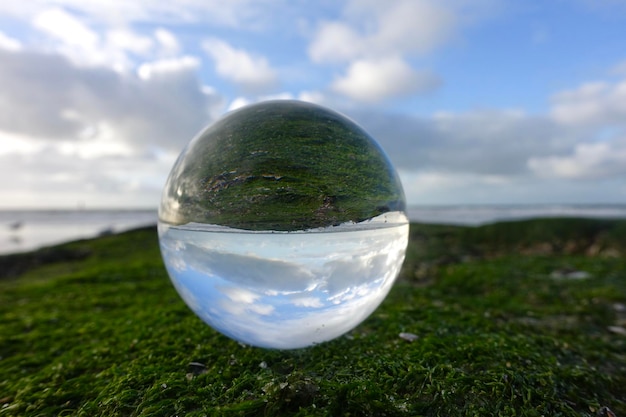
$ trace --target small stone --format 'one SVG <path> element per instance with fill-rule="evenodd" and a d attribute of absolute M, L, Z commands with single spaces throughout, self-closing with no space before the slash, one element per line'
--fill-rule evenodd
<path fill-rule="evenodd" d="M 574 270 L 569 268 L 566 268 L 553 271 L 550 276 L 554 279 L 575 280 L 581 280 L 590 278 L 592 276 L 588 272 L 584 271 Z"/>
<path fill-rule="evenodd" d="M 613 309 L 617 312 L 626 312 L 626 305 L 622 303 L 614 303 L 613 305 Z"/>
<path fill-rule="evenodd" d="M 607 417 L 616 417 L 615 413 L 608 407 L 604 406 L 602 407 L 601 407 L 597 414 L 598 416 Z"/>
<path fill-rule="evenodd" d="M 624 336 L 626 336 L 626 328 L 618 326 L 608 326 L 608 330 L 612 332 L 613 333 L 618 334 Z"/>
<path fill-rule="evenodd" d="M 267 369 L 268 367 L 267 363 L 264 361 L 262 361 L 259 365 L 260 368 L 263 369 Z"/>
<path fill-rule="evenodd" d="M 207 372 L 205 364 L 198 362 L 191 362 L 188 364 L 190 373 L 194 375 L 199 375 L 203 374 Z"/>
<path fill-rule="evenodd" d="M 418 339 L 419 337 L 418 335 L 411 333 L 405 332 L 401 332 L 399 335 L 400 338 L 409 342 L 412 342 Z"/>
<path fill-rule="evenodd" d="M 568 274 L 567 273 L 567 278 L 570 279 L 577 279 L 575 280 L 581 279 L 585 279 L 590 278 L 591 275 L 587 272 L 583 271 L 574 271 Z"/>

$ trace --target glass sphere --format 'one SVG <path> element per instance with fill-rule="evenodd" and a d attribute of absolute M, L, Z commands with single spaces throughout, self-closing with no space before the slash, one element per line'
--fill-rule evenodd
<path fill-rule="evenodd" d="M 196 136 L 179 156 L 165 184 L 159 209 L 159 238 L 162 255 L 171 280 L 186 304 L 205 322 L 223 334 L 243 343 L 268 348 L 289 349 L 309 346 L 335 338 L 354 328 L 372 313 L 387 295 L 402 265 L 408 240 L 408 222 L 405 212 L 405 198 L 396 172 L 381 148 L 366 132 L 349 119 L 328 109 L 305 102 L 282 100 L 254 104 L 229 113 Z"/>

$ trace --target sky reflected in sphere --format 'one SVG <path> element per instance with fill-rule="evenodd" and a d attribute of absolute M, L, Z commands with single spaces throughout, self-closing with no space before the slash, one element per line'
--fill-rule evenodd
<path fill-rule="evenodd" d="M 304 347 L 332 339 L 352 329 L 372 313 L 388 293 L 403 262 L 409 227 L 403 215 L 398 212 L 380 216 L 394 219 L 392 224 L 373 221 L 366 225 L 358 225 L 306 232 L 262 232 L 222 231 L 216 228 L 191 225 L 187 227 L 160 225 L 161 247 L 168 271 L 177 290 L 188 305 L 202 320 L 229 337 L 256 346 L 285 349 Z"/>
<path fill-rule="evenodd" d="M 400 270 L 408 241 L 408 228 L 403 191 L 394 168 L 376 142 L 352 121 L 332 111 L 316 105 L 293 101 L 271 101 L 250 106 L 230 113 L 195 137 L 178 158 L 165 185 L 159 213 L 159 235 L 162 255 L 173 284 L 187 305 L 204 321 L 223 334 L 246 344 L 269 348 L 288 349 L 305 347 L 335 338 L 354 328 L 372 313 L 386 296 Z"/>

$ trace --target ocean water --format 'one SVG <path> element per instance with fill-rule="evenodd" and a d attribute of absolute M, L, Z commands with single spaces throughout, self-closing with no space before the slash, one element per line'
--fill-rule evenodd
<path fill-rule="evenodd" d="M 157 210 L 0 210 L 0 254 L 6 254 L 24 252 L 42 247 L 75 240 L 95 237 L 102 234 L 116 233 L 134 228 L 150 225 L 156 225 L 157 219 Z"/>
<path fill-rule="evenodd" d="M 409 218 L 411 222 L 458 225 L 475 226 L 502 221 L 530 219 L 535 218 L 566 217 L 595 218 L 602 219 L 626 219 L 626 204 L 622 205 L 509 205 L 433 206 L 410 207 L 407 212 Z"/>
<path fill-rule="evenodd" d="M 23 252 L 50 245 L 78 239 L 95 237 L 104 232 L 117 232 L 147 225 L 157 225 L 157 210 L 40 210 L 34 211 L 0 210 L 0 254 Z M 467 225 L 473 226 L 501 221 L 546 217 L 561 217 L 610 218 L 626 219 L 626 204 L 622 205 L 564 205 L 490 206 L 418 206 L 410 207 L 407 212 L 409 220 L 413 222 L 444 224 Z"/>

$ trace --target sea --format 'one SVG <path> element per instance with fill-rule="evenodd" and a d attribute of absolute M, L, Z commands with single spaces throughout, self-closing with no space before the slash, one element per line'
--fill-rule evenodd
<path fill-rule="evenodd" d="M 0 210 L 0 255 L 24 252 L 69 241 L 90 238 L 156 224 L 157 220 L 157 210 L 143 209 L 132 210 Z M 550 217 L 568 217 L 626 219 L 626 204 L 622 205 L 526 205 L 414 206 L 407 208 L 408 216 L 411 221 L 424 223 L 475 226 L 503 221 Z"/>

